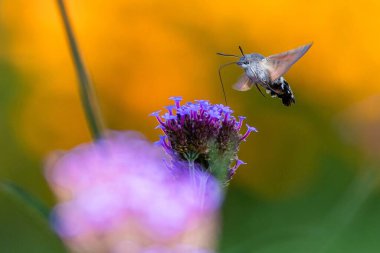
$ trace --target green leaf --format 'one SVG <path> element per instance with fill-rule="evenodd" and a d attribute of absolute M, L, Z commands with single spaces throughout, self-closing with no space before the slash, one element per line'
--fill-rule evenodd
<path fill-rule="evenodd" d="M 48 222 L 49 220 L 50 211 L 48 207 L 41 202 L 41 201 L 31 194 L 19 186 L 12 182 L 0 182 L 0 189 L 5 193 L 6 193 L 12 198 L 16 199 L 20 201 L 26 206 L 30 209 L 33 210 Z"/>
<path fill-rule="evenodd" d="M 375 253 L 380 251 L 380 242 L 378 238 L 380 231 L 380 194 L 374 190 L 376 185 L 376 178 L 371 170 L 367 169 L 365 173 L 353 174 L 347 163 L 327 159 L 322 165 L 320 180 L 306 192 L 300 196 L 285 200 L 269 201 L 254 196 L 243 189 L 238 189 L 232 184 L 225 203 L 223 213 L 223 231 L 221 240 L 220 253 L 231 253 L 250 252 L 257 253 L 331 253 L 353 253 L 358 252 Z"/>
<path fill-rule="evenodd" d="M 31 206 L 30 204 L 25 205 L 25 201 L 30 198 L 29 194 L 25 194 L 25 191 L 21 190 L 13 184 L 1 183 L 0 198 L 0 222 L 1 226 L 0 233 L 0 252 L 25 253 L 25 252 L 32 253 L 50 252 L 59 253 L 63 253 L 67 252 L 66 248 L 58 236 L 54 233 L 46 219 L 46 216 L 41 215 L 41 212 L 37 215 L 36 205 Z M 32 203 L 35 200 L 32 196 Z"/>

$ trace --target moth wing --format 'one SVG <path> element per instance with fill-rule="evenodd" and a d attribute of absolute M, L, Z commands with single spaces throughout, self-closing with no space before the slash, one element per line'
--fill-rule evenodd
<path fill-rule="evenodd" d="M 272 82 L 273 82 L 286 73 L 294 63 L 298 61 L 309 49 L 312 45 L 312 43 L 305 45 L 292 50 L 287 51 L 282 53 L 269 56 L 262 61 L 262 63 L 266 69 L 268 69 L 270 76 Z"/>
<path fill-rule="evenodd" d="M 251 79 L 245 74 L 243 74 L 237 82 L 232 86 L 235 90 L 242 91 L 246 91 L 250 90 L 253 86 L 253 83 Z"/>

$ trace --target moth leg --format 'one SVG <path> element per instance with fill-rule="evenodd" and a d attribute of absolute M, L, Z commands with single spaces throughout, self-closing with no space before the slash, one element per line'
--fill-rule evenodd
<path fill-rule="evenodd" d="M 264 98 L 265 96 L 259 87 L 257 83 L 254 83 L 256 87 L 259 91 Z"/>
<path fill-rule="evenodd" d="M 272 91 L 270 92 L 268 94 L 270 93 L 271 95 L 271 97 L 279 97 L 280 93 L 279 95 L 278 91 L 275 90 L 269 85 L 266 86 L 267 90 L 268 91 Z"/>
<path fill-rule="evenodd" d="M 277 92 L 273 89 L 269 86 L 271 85 L 267 85 L 267 89 L 268 89 L 273 92 L 277 94 Z"/>

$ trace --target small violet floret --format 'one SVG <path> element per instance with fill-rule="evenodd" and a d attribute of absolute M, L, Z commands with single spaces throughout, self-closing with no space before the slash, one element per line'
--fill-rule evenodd
<path fill-rule="evenodd" d="M 252 127 L 247 124 L 246 123 L 247 129 L 246 133 L 242 136 L 240 140 L 242 141 L 246 141 L 246 139 L 250 134 L 252 132 L 258 132 L 256 128 L 254 127 Z"/>

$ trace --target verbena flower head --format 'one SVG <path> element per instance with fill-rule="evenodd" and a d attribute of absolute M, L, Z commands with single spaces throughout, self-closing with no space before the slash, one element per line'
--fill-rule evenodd
<path fill-rule="evenodd" d="M 178 248 L 182 244 L 181 240 L 191 233 L 201 233 L 205 224 L 211 224 L 221 202 L 221 190 L 216 180 L 205 173 L 196 173 L 196 180 L 205 181 L 202 198 L 188 176 L 172 172 L 182 170 L 180 162 L 168 168 L 164 160 L 166 156 L 162 150 L 134 133 L 123 133 L 115 132 L 106 138 L 95 143 L 82 145 L 49 162 L 46 174 L 49 183 L 61 202 L 55 208 L 53 218 L 54 228 L 76 252 L 144 252 L 145 249 L 158 248 L 168 249 L 168 252 L 176 252 L 172 247 Z M 187 246 L 197 252 L 202 248 L 204 243 L 199 241 Z"/>
<path fill-rule="evenodd" d="M 181 97 L 172 97 L 169 99 L 174 100 L 174 105 L 167 106 L 167 112 L 161 115 L 159 110 L 150 115 L 156 117 L 159 123 L 158 128 L 162 129 L 165 135 L 160 138 L 160 143 L 166 151 L 177 159 L 185 160 L 199 164 L 202 168 L 216 177 L 224 183 L 229 181 L 234 174 L 238 166 L 245 163 L 237 159 L 237 153 L 241 142 L 246 140 L 249 134 L 258 130 L 248 125 L 245 134 L 240 133 L 245 117 L 240 116 L 237 120 L 232 114 L 234 112 L 227 106 L 220 104 L 211 104 L 205 100 L 197 100 L 180 106 Z M 235 165 L 231 165 L 235 162 Z"/>

